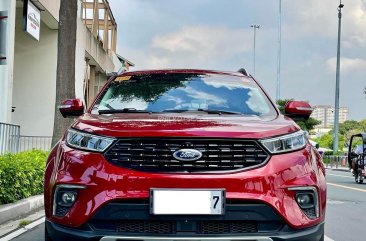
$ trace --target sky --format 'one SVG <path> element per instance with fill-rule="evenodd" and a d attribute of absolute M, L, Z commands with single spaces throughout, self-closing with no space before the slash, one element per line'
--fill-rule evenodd
<path fill-rule="evenodd" d="M 118 26 L 118 53 L 133 62 L 136 66 L 130 70 L 173 68 L 191 68 L 236 71 L 243 67 L 253 74 L 253 41 L 254 37 L 252 24 L 258 24 L 262 27 L 256 31 L 256 52 L 255 77 L 274 100 L 276 96 L 278 45 L 278 30 L 279 0 L 273 0 L 117 0 L 109 0 L 110 5 Z M 281 99 L 307 100 L 312 105 L 335 105 L 336 61 L 337 50 L 338 0 L 282 0 L 282 39 L 280 91 Z M 342 0 L 344 5 L 342 20 L 341 51 L 340 106 L 349 107 L 349 119 L 359 120 L 366 119 L 366 96 L 363 91 L 366 86 L 366 0 Z"/>

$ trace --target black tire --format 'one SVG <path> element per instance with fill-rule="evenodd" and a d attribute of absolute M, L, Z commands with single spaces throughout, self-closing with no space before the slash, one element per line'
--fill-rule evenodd
<path fill-rule="evenodd" d="M 362 170 L 360 169 L 358 169 L 358 174 L 357 172 L 358 176 L 357 180 L 358 178 L 357 182 L 358 184 L 362 184 L 363 183 L 363 179 Z"/>
<path fill-rule="evenodd" d="M 47 229 L 45 226 L 45 241 L 52 241 L 52 240 L 49 235 L 47 231 Z"/>
<path fill-rule="evenodd" d="M 324 232 L 320 240 L 318 241 L 324 241 L 324 235 L 325 237 Z"/>

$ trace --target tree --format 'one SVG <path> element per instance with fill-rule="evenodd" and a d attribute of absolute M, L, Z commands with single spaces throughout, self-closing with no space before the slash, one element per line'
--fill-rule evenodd
<path fill-rule="evenodd" d="M 333 138 L 332 134 L 328 133 L 328 134 L 323 135 L 319 138 L 316 138 L 312 140 L 316 142 L 318 143 L 320 147 L 326 148 L 333 149 Z M 339 150 L 343 150 L 345 141 L 345 137 L 343 135 L 339 134 L 338 149 Z"/>
<path fill-rule="evenodd" d="M 58 36 L 58 45 L 57 66 L 56 89 L 55 116 L 54 114 L 54 125 L 52 141 L 52 146 L 55 145 L 62 136 L 65 130 L 69 127 L 73 120 L 63 118 L 58 109 L 58 107 L 62 100 L 75 98 L 75 61 L 76 39 L 77 17 L 77 1 L 73 0 L 61 0 L 59 13 Z"/>
<path fill-rule="evenodd" d="M 358 122 L 354 120 L 348 120 L 343 123 L 340 123 L 339 126 L 339 133 L 341 133 L 343 135 L 347 134 L 349 131 L 354 130 L 361 130 L 360 127 L 361 127 L 359 122 Z"/>
<path fill-rule="evenodd" d="M 319 121 L 315 119 L 310 117 L 309 119 L 305 120 L 295 120 L 296 123 L 304 130 L 309 131 L 313 129 L 316 125 L 320 124 L 320 121 Z M 283 100 L 279 100 L 276 102 L 281 113 L 284 114 L 285 114 L 285 106 L 289 99 L 285 99 Z"/>

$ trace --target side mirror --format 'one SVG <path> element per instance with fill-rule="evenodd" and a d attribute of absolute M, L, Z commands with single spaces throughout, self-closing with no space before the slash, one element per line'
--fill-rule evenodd
<path fill-rule="evenodd" d="M 288 101 L 285 106 L 285 115 L 291 118 L 296 119 L 309 119 L 310 116 L 313 110 L 313 109 L 309 104 L 309 103 L 302 101 Z"/>
<path fill-rule="evenodd" d="M 64 101 L 63 101 L 59 107 L 58 105 L 59 110 L 64 118 L 71 117 L 75 117 L 84 114 L 84 105 L 81 99 L 69 99 Z"/>

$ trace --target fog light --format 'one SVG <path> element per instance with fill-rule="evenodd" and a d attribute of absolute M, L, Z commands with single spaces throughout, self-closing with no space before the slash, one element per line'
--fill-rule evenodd
<path fill-rule="evenodd" d="M 296 196 L 296 200 L 298 204 L 301 208 L 310 208 L 314 207 L 314 197 L 312 193 L 298 193 Z"/>
<path fill-rule="evenodd" d="M 80 185 L 64 184 L 60 184 L 56 186 L 54 194 L 53 205 L 53 215 L 59 217 L 64 217 L 71 209 L 75 204 L 77 200 L 79 190 L 86 189 L 86 186 Z"/>
<path fill-rule="evenodd" d="M 61 206 L 67 207 L 71 207 L 75 202 L 76 201 L 77 193 L 73 191 L 66 191 L 62 193 L 61 194 L 61 198 L 58 204 Z"/>

